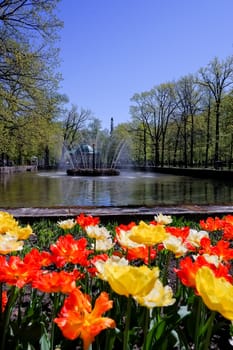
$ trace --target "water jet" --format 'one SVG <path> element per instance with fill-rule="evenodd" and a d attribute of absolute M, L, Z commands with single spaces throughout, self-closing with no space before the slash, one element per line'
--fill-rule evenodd
<path fill-rule="evenodd" d="M 120 171 L 113 166 L 117 162 L 112 162 L 111 166 L 105 166 L 102 160 L 101 156 L 101 152 L 96 151 L 95 144 L 91 146 L 86 144 L 81 144 L 74 150 L 70 154 L 72 161 L 73 167 L 67 169 L 67 175 L 72 176 L 115 176 L 120 175 Z"/>

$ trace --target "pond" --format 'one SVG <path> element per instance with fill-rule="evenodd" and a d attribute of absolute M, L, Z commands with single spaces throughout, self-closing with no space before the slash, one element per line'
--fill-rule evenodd
<path fill-rule="evenodd" d="M 4 174 L 0 175 L 0 207 L 5 208 L 34 207 L 75 206 L 128 206 L 179 205 L 183 204 L 200 205 L 228 205 L 233 203 L 233 184 L 230 182 L 219 181 L 211 179 L 201 179 L 189 177 L 148 172 L 130 171 L 121 171 L 121 176 L 105 177 L 73 177 L 67 176 L 65 172 L 60 171 L 52 172 L 43 172 L 39 171 L 13 174 Z"/>

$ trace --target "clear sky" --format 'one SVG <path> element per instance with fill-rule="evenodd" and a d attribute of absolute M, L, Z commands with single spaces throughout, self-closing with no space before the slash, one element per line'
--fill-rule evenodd
<path fill-rule="evenodd" d="M 110 118 L 114 117 L 114 126 L 120 123 L 130 121 L 129 107 L 131 103 L 130 99 L 134 94 L 149 90 L 159 84 L 177 80 L 186 75 L 197 72 L 199 68 L 205 67 L 215 56 L 222 60 L 233 54 L 233 0 L 61 0 L 59 18 L 64 21 L 64 28 L 61 32 L 60 53 L 61 63 L 60 70 L 63 76 L 63 80 L 61 84 L 61 93 L 68 95 L 70 103 L 86 109 L 90 109 L 95 116 L 101 120 L 103 128 L 110 128 Z"/>

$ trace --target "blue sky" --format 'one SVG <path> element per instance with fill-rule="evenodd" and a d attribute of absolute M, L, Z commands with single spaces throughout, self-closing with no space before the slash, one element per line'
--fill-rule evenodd
<path fill-rule="evenodd" d="M 60 69 L 63 76 L 60 91 L 68 96 L 70 103 L 92 111 L 93 115 L 101 120 L 103 128 L 110 128 L 110 118 L 113 117 L 115 126 L 120 123 L 130 121 L 130 99 L 134 94 L 149 90 L 155 86 L 165 82 L 176 81 L 186 75 L 197 72 L 199 68 L 204 67 L 216 56 L 221 60 L 233 54 L 233 0 L 61 0 L 59 7 L 59 18 L 64 21 L 64 27 L 61 32 L 60 49 L 61 64 Z"/>

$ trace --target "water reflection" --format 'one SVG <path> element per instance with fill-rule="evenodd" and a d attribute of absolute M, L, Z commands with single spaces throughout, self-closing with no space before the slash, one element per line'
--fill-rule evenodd
<path fill-rule="evenodd" d="M 20 173 L 12 175 L 5 174 L 0 175 L 0 207 L 40 207 L 63 206 L 102 206 L 167 205 L 192 204 L 232 204 L 233 200 L 233 184 L 209 179 L 198 179 L 187 177 L 163 174 L 136 172 L 122 172 L 120 176 L 114 177 L 100 177 L 96 178 L 88 177 L 69 177 L 63 172 L 40 172 L 36 173 Z"/>

